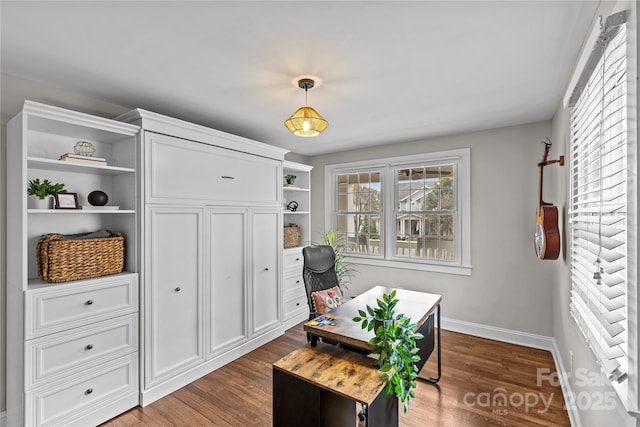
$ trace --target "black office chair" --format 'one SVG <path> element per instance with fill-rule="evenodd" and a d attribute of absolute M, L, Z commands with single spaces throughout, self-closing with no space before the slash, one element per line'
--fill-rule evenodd
<path fill-rule="evenodd" d="M 317 246 L 310 246 L 303 248 L 303 280 L 305 285 L 310 312 L 309 321 L 323 314 L 315 311 L 312 293 L 340 286 L 335 269 L 335 254 L 333 248 L 328 245 L 321 245 Z M 311 342 L 311 346 L 315 346 L 318 340 L 317 336 L 307 333 L 307 339 Z"/>

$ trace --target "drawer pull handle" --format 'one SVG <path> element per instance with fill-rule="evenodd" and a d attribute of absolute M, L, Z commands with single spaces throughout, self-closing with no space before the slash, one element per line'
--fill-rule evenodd
<path fill-rule="evenodd" d="M 227 179 L 232 180 L 236 178 L 232 176 L 231 176 L 221 176 L 222 179 Z"/>
<path fill-rule="evenodd" d="M 93 345 L 91 344 L 87 344 L 89 345 L 86 345 L 85 349 L 87 350 L 91 350 L 93 347 Z"/>
<path fill-rule="evenodd" d="M 180 292 L 181 291 L 181 287 L 176 287 L 175 290 L 175 292 Z"/>
<path fill-rule="evenodd" d="M 296 261 L 300 261 L 300 258 L 296 258 Z"/>
<path fill-rule="evenodd" d="M 87 305 L 91 305 L 93 304 L 93 300 L 87 300 L 85 304 Z"/>
<path fill-rule="evenodd" d="M 94 389 L 91 388 L 87 389 L 84 393 L 85 395 L 89 395 L 93 393 L 93 390 Z"/>
<path fill-rule="evenodd" d="M 300 280 L 296 280 L 296 283 L 299 284 L 300 282 Z"/>
<path fill-rule="evenodd" d="M 300 306 L 300 302 L 299 302 L 295 304 L 297 305 L 295 306 Z"/>
<path fill-rule="evenodd" d="M 267 267 L 263 269 L 265 270 L 263 271 L 269 271 L 269 268 Z"/>

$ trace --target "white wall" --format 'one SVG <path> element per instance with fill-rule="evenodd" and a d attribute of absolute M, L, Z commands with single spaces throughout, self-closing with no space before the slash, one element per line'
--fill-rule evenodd
<path fill-rule="evenodd" d="M 6 164 L 5 160 L 6 150 L 6 123 L 22 109 L 23 101 L 27 99 L 100 116 L 111 118 L 130 110 L 136 106 L 126 107 L 118 106 L 83 96 L 55 89 L 3 74 L 0 78 L 0 110 L 1 114 L 0 141 L 0 413 L 6 410 L 6 326 L 6 312 L 5 308 L 6 294 L 6 213 Z"/>
<path fill-rule="evenodd" d="M 533 240 L 538 191 L 538 173 L 536 165 L 541 158 L 543 146 L 539 142 L 551 134 L 550 122 L 537 123 L 401 144 L 396 144 L 312 157 L 312 227 L 314 241 L 321 242 L 324 229 L 324 165 L 359 160 L 382 158 L 469 147 L 471 148 L 471 247 L 472 275 L 465 276 L 392 268 L 357 265 L 358 273 L 351 280 L 350 293 L 359 293 L 374 285 L 383 284 L 443 294 L 442 313 L 443 317 L 550 337 L 553 331 L 552 306 L 552 263 L 537 260 L 534 252 Z M 323 139 L 317 138 L 314 143 L 321 144 Z"/>
<path fill-rule="evenodd" d="M 614 409 L 607 408 L 607 401 L 601 399 L 616 399 L 614 390 L 600 374 L 600 369 L 593 354 L 582 338 L 569 314 L 570 278 L 570 261 L 567 256 L 565 247 L 565 251 L 558 261 L 554 262 L 552 302 L 553 303 L 554 335 L 562 362 L 569 376 L 569 382 L 576 399 L 576 406 L 582 426 L 639 426 L 638 420 L 626 414 L 621 403 L 617 401 Z M 559 224 L 564 242 L 567 236 L 567 221 L 566 216 L 569 204 L 569 167 L 562 170 L 552 168 L 549 179 L 553 184 L 554 195 L 553 199 L 562 213 Z M 561 154 L 565 154 L 569 161 L 569 125 L 570 111 L 560 105 L 552 121 L 552 138 Z M 605 17 L 617 11 L 631 8 L 634 2 L 602 2 L 596 16 L 601 14 Z M 628 29 L 628 41 L 635 43 L 637 36 L 637 17 L 632 16 Z M 582 46 L 589 53 L 592 46 Z M 632 287 L 638 283 L 630 283 Z M 637 57 L 632 61 L 637 63 Z M 585 380 L 589 375 L 591 380 Z"/>

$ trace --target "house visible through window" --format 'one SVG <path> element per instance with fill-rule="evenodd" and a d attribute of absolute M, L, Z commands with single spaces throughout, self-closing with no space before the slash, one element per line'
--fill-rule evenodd
<path fill-rule="evenodd" d="M 397 265 L 403 262 L 405 267 L 441 271 L 447 271 L 448 267 L 468 269 L 470 264 L 469 171 L 470 150 L 464 149 L 408 157 L 326 166 L 327 228 L 334 228 L 345 247 L 346 255 L 359 258 L 357 262 L 384 265 Z M 451 272 L 469 274 L 469 270 Z"/>
<path fill-rule="evenodd" d="M 457 215 L 456 211 L 454 165 L 450 164 L 395 169 L 396 208 L 395 212 L 396 234 L 394 256 L 404 258 L 434 260 L 455 261 L 456 255 L 455 223 Z"/>

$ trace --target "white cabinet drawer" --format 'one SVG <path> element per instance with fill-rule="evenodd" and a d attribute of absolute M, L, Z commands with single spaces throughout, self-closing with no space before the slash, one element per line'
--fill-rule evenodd
<path fill-rule="evenodd" d="M 307 300 L 306 293 L 293 292 L 285 294 L 284 308 L 283 306 L 285 320 L 286 320 L 303 311 L 308 312 L 308 304 Z"/>
<path fill-rule="evenodd" d="M 281 162 L 274 160 L 170 136 L 147 133 L 147 165 L 149 172 L 147 180 L 147 201 L 155 203 L 185 201 L 245 202 L 253 204 L 268 203 L 280 203 L 280 170 Z"/>
<path fill-rule="evenodd" d="M 134 312 L 138 310 L 138 274 L 124 274 L 120 275 L 107 276 L 103 278 L 71 282 L 63 285 L 47 286 L 34 290 L 30 290 L 25 293 L 25 301 L 26 307 L 25 332 L 28 339 L 72 328 Z"/>
<path fill-rule="evenodd" d="M 303 289 L 305 289 L 303 281 L 302 273 L 295 273 L 284 277 L 284 290 L 285 292 Z"/>
<path fill-rule="evenodd" d="M 137 313 L 113 319 L 32 340 L 26 342 L 25 357 L 25 365 L 32 367 L 28 371 L 29 375 L 26 379 L 26 389 L 28 390 L 41 384 L 55 380 L 80 371 L 87 370 L 98 364 L 110 359 L 126 354 L 137 351 L 138 345 L 138 328 Z"/>
<path fill-rule="evenodd" d="M 284 270 L 293 269 L 293 270 L 297 269 L 302 273 L 303 263 L 303 257 L 301 248 L 295 248 L 291 249 L 284 250 L 283 266 Z"/>
<path fill-rule="evenodd" d="M 86 371 L 84 375 L 74 376 L 49 387 L 26 393 L 27 417 L 24 425 L 35 426 L 55 426 L 68 424 L 83 417 L 87 417 L 93 412 L 100 411 L 106 406 L 129 395 L 135 397 L 138 391 L 138 352 L 129 355 L 104 364 L 94 370 Z"/>

